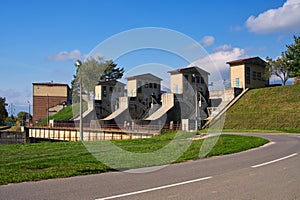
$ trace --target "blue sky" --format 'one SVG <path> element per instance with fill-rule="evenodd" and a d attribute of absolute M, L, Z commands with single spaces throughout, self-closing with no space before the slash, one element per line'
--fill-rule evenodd
<path fill-rule="evenodd" d="M 285 45 L 293 42 L 293 34 L 299 35 L 300 29 L 300 0 L 251 0 L 237 1 L 233 0 L 221 1 L 198 1 L 190 0 L 180 1 L 154 0 L 150 1 L 140 0 L 67 0 L 35 1 L 31 0 L 21 1 L 12 0 L 8 1 L 1 1 L 0 24 L 0 97 L 6 97 L 8 103 L 13 103 L 16 109 L 15 114 L 21 110 L 28 111 L 27 101 L 32 99 L 32 82 L 48 82 L 52 80 L 56 82 L 70 83 L 75 72 L 74 61 L 78 58 L 82 59 L 87 55 L 100 43 L 110 37 L 121 32 L 136 28 L 149 27 L 160 27 L 174 30 L 183 33 L 201 44 L 212 58 L 216 60 L 217 66 L 226 71 L 228 67 L 225 61 L 251 56 L 259 56 L 263 58 L 269 56 L 274 58 L 285 50 Z M 121 59 L 116 63 L 129 72 L 136 63 L 132 61 L 140 55 L 137 55 L 131 59 Z M 175 64 L 171 67 L 176 68 L 183 67 Z M 224 72 L 224 79 L 228 79 L 228 74 Z"/>

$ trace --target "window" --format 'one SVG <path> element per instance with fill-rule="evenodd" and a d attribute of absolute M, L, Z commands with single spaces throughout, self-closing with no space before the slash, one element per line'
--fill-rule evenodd
<path fill-rule="evenodd" d="M 262 80 L 262 73 L 261 72 L 257 72 L 257 80 Z"/>
<path fill-rule="evenodd" d="M 192 83 L 195 83 L 195 79 L 196 80 L 194 76 L 192 76 Z"/>
<path fill-rule="evenodd" d="M 112 94 L 113 91 L 113 87 L 110 87 L 109 90 Z"/>
<path fill-rule="evenodd" d="M 145 86 L 143 87 L 148 88 L 149 86 L 148 82 L 145 82 Z"/>
<path fill-rule="evenodd" d="M 157 88 L 157 83 L 154 83 L 153 86 L 155 88 Z"/>
<path fill-rule="evenodd" d="M 149 83 L 149 88 L 153 88 L 153 83 Z"/>
<path fill-rule="evenodd" d="M 189 75 L 188 77 L 188 75 L 184 75 L 184 81 L 183 79 L 184 85 L 184 89 L 187 90 L 189 85 L 188 80 Z"/>
<path fill-rule="evenodd" d="M 254 70 L 252 73 L 252 76 L 253 80 L 257 80 L 257 74 Z"/>
<path fill-rule="evenodd" d="M 246 83 L 249 84 L 250 84 L 250 67 L 246 67 Z"/>
<path fill-rule="evenodd" d="M 240 82 L 239 78 L 236 78 L 235 81 L 235 87 L 238 88 L 240 87 Z"/>
<path fill-rule="evenodd" d="M 103 86 L 103 94 L 102 92 L 104 98 L 105 96 L 106 98 L 107 92 L 107 87 L 105 86 Z"/>
<path fill-rule="evenodd" d="M 205 78 L 201 77 L 201 83 L 204 84 L 204 79 Z"/>
<path fill-rule="evenodd" d="M 142 85 L 141 81 L 138 81 L 137 86 L 137 93 L 142 93 Z"/>
<path fill-rule="evenodd" d="M 188 75 L 184 75 L 185 80 L 188 82 L 189 78 L 188 80 L 189 76 Z"/>

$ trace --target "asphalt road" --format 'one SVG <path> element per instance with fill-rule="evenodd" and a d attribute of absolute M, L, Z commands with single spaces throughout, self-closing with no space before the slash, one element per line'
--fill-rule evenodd
<path fill-rule="evenodd" d="M 272 141 L 269 144 L 259 148 L 235 154 L 170 165 L 156 171 L 145 173 L 117 172 L 61 179 L 57 179 L 0 186 L 0 199 L 76 199 L 80 200 L 85 199 L 97 200 L 104 199 L 207 199 L 280 199 L 289 200 L 300 199 L 300 135 L 296 134 L 292 135 L 286 134 L 261 134 L 259 135 Z M 133 172 L 141 172 L 148 169 L 141 169 Z"/>

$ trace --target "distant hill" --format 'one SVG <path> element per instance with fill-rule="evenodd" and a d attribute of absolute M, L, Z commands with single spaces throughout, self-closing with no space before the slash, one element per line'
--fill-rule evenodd
<path fill-rule="evenodd" d="M 289 131 L 293 132 L 300 130 L 300 85 L 293 85 L 289 86 L 281 86 L 257 89 L 253 89 L 248 92 L 232 107 L 228 110 L 226 114 L 226 118 L 224 126 L 225 129 L 269 129 Z"/>

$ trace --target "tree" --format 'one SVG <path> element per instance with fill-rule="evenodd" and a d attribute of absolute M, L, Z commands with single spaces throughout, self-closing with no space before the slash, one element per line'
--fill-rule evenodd
<path fill-rule="evenodd" d="M 24 125 L 29 122 L 28 120 L 29 118 L 31 122 L 32 120 L 32 116 L 27 112 L 22 111 L 18 113 L 17 116 L 17 121 L 22 125 Z"/>
<path fill-rule="evenodd" d="M 32 117 L 28 112 L 21 111 L 22 112 L 20 112 L 17 114 L 17 118 L 22 121 L 24 121 L 28 120 L 28 116 L 29 117 L 31 121 Z"/>
<path fill-rule="evenodd" d="M 71 82 L 71 91 L 72 101 L 75 102 L 79 102 L 79 80 L 78 73 L 79 75 L 79 70 L 77 67 L 76 72 L 76 73 L 77 74 L 73 75 L 73 80 Z"/>
<path fill-rule="evenodd" d="M 268 78 L 272 75 L 274 75 L 280 78 L 282 82 L 282 85 L 285 85 L 288 79 L 296 76 L 300 76 L 300 37 L 294 36 L 294 44 L 288 45 L 286 45 L 287 49 L 286 51 L 282 52 L 281 56 L 277 58 L 274 61 L 272 58 L 268 57 L 266 58 L 267 62 L 266 70 L 267 69 L 266 75 Z"/>
<path fill-rule="evenodd" d="M 287 49 L 287 50 L 285 53 L 288 61 L 290 65 L 290 77 L 293 77 L 300 76 L 300 36 L 295 36 L 294 34 L 294 44 L 286 45 Z"/>
<path fill-rule="evenodd" d="M 94 93 L 94 89 L 97 82 L 101 81 L 112 80 L 116 80 L 122 77 L 124 72 L 124 68 L 118 68 L 116 64 L 111 60 L 106 60 L 105 61 L 103 57 L 97 57 L 96 59 L 92 57 L 91 57 L 84 61 L 81 65 L 77 70 L 73 80 L 71 84 L 72 90 L 73 101 L 75 102 L 78 101 L 79 88 L 80 84 L 79 83 L 79 78 L 81 74 L 82 81 L 83 91 L 87 93 L 88 97 L 89 96 Z"/>
<path fill-rule="evenodd" d="M 1 125 L 8 116 L 8 113 L 5 107 L 6 105 L 5 100 L 6 102 L 6 99 L 1 97 L 0 98 L 0 123 Z"/>
<path fill-rule="evenodd" d="M 270 77 L 272 75 L 274 75 L 280 78 L 282 82 L 282 85 L 285 85 L 289 77 L 290 73 L 289 68 L 289 64 L 284 53 L 282 53 L 282 56 L 277 58 L 278 59 L 274 60 L 268 57 L 266 58 L 267 62 L 266 69 L 267 67 L 267 72 L 265 73 L 267 77 Z"/>

